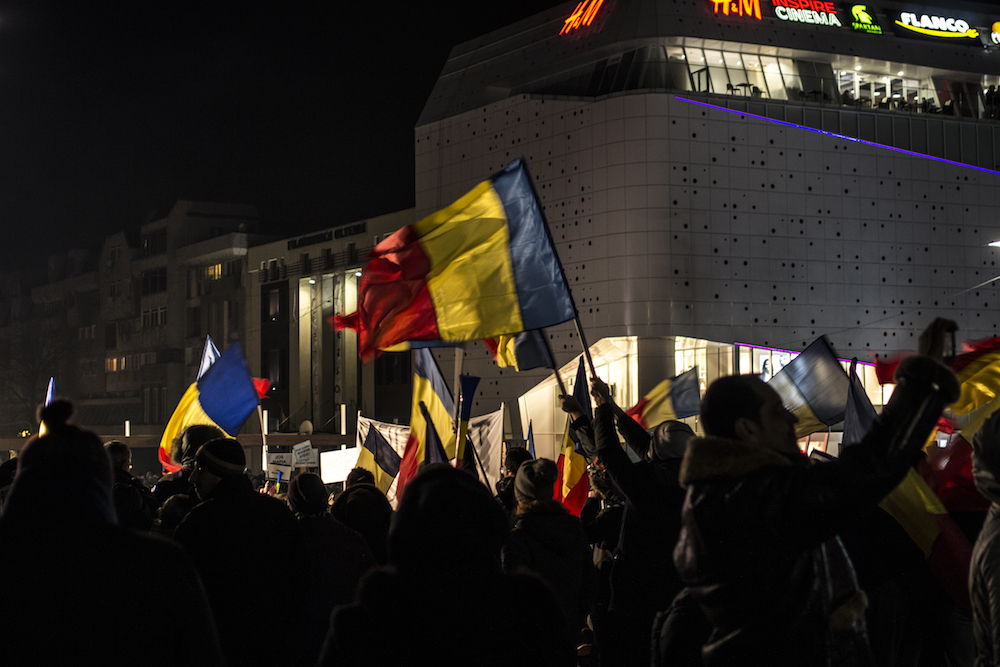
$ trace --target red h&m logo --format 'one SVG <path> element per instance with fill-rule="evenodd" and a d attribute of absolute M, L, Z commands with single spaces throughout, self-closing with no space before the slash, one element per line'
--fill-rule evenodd
<path fill-rule="evenodd" d="M 712 0 L 714 7 L 714 12 L 718 14 L 721 6 L 723 15 L 753 16 L 758 20 L 762 20 L 762 18 L 759 0 Z"/>
<path fill-rule="evenodd" d="M 566 34 L 583 26 L 590 26 L 597 12 L 603 3 L 603 0 L 582 0 L 576 7 L 569 17 L 565 20 L 564 25 L 559 34 Z"/>

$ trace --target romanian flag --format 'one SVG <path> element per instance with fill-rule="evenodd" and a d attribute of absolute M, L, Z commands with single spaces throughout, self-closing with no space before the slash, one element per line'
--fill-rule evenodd
<path fill-rule="evenodd" d="M 413 398 L 409 433 L 397 480 L 396 497 L 401 498 L 407 483 L 416 474 L 419 464 L 425 459 L 426 438 L 428 423 L 421 408 L 422 403 L 434 424 L 446 430 L 436 430 L 447 460 L 453 459 L 455 451 L 455 435 L 449 427 L 454 414 L 454 403 L 452 395 L 430 350 L 424 348 L 413 351 L 414 365 Z"/>
<path fill-rule="evenodd" d="M 535 446 L 534 442 L 532 422 L 529 419 L 529 426 L 527 436 L 527 446 L 528 452 L 532 459 L 536 458 Z"/>
<path fill-rule="evenodd" d="M 556 366 L 543 331 L 531 330 L 515 334 L 506 334 L 483 341 L 499 367 L 512 367 L 519 372 L 541 367 L 555 369 Z"/>
<path fill-rule="evenodd" d="M 539 202 L 524 163 L 518 160 L 462 197 L 452 205 L 394 233 L 373 249 L 359 284 L 358 311 L 333 319 L 336 329 L 351 328 L 358 331 L 359 353 L 366 364 L 383 351 L 406 341 L 471 341 L 542 328 L 575 318 L 575 308 Z"/>
<path fill-rule="evenodd" d="M 358 460 L 355 467 L 369 470 L 375 478 L 375 484 L 383 493 L 387 493 L 399 471 L 401 459 L 382 434 L 376 429 L 374 425 L 370 424 L 369 429 L 359 453 Z"/>
<path fill-rule="evenodd" d="M 190 386 L 182 397 L 170 419 L 161 438 L 159 457 L 161 464 L 169 471 L 179 470 L 180 466 L 172 461 L 171 454 L 174 439 L 188 426 L 198 424 L 215 425 L 234 438 L 249 415 L 254 412 L 258 404 L 258 391 L 248 369 L 241 346 L 238 342 L 233 342 L 203 376 Z"/>
<path fill-rule="evenodd" d="M 632 408 L 625 412 L 647 430 L 655 427 L 664 421 L 681 419 L 699 414 L 700 410 L 700 395 L 697 366 L 679 375 L 661 382 Z"/>
<path fill-rule="evenodd" d="M 568 417 L 558 459 L 559 481 L 555 488 L 555 498 L 561 501 L 572 515 L 579 516 L 589 492 L 589 478 L 587 472 L 587 461 L 577 449 L 570 426 L 572 417 Z M 592 412 L 583 358 L 581 357 L 573 392 L 573 396 L 588 415 L 592 417 Z"/>
<path fill-rule="evenodd" d="M 459 409 L 459 421 L 456 439 L 456 445 L 455 468 L 462 468 L 466 461 L 466 436 L 468 432 L 468 424 L 471 417 L 471 412 L 475 394 L 480 378 L 462 374 L 460 378 Z"/>
<path fill-rule="evenodd" d="M 967 584 L 971 555 L 971 545 L 949 514 L 939 497 L 916 469 L 911 468 L 901 483 L 878 504 L 898 522 L 924 554 L 930 571 L 946 593 L 961 607 L 971 613 Z M 844 427 L 844 447 L 850 447 L 861 441 L 876 418 L 876 413 L 855 372 L 856 360 L 852 365 L 850 392 Z"/>
<path fill-rule="evenodd" d="M 779 394 L 785 407 L 797 417 L 796 436 L 800 438 L 843 421 L 846 409 L 850 381 L 828 340 L 823 336 L 815 341 L 771 379 L 768 384 Z"/>

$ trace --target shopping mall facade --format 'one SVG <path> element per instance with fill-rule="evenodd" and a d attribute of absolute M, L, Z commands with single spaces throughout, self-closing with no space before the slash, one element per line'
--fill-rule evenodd
<path fill-rule="evenodd" d="M 1000 135 L 988 86 L 1000 84 L 1000 9 L 976 2 L 934 7 L 887 1 L 873 5 L 814 0 L 587 0 L 570 2 L 453 48 L 415 128 L 416 218 L 440 209 L 517 157 L 526 158 L 600 373 L 614 384 L 620 403 L 632 403 L 662 379 L 698 365 L 703 384 L 731 372 L 775 372 L 818 336 L 826 335 L 845 360 L 915 348 L 917 331 L 935 315 L 953 318 L 967 339 L 997 335 L 997 250 L 987 244 L 999 240 Z M 498 370 L 483 347 L 468 345 L 462 371 L 483 377 L 476 410 L 486 412 L 502 401 L 511 409 L 510 436 L 522 438 L 530 418 L 544 454 L 563 430 L 552 380 L 541 371 Z M 557 359 L 569 377 L 582 347 L 573 324 L 547 331 Z M 884 400 L 869 368 L 863 378 L 876 406 Z M 450 351 L 440 357 L 448 379 L 455 368 Z"/>

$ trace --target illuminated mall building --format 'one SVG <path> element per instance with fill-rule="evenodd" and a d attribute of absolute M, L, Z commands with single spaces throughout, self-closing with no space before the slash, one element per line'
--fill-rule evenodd
<path fill-rule="evenodd" d="M 971 339 L 997 335 L 997 250 L 988 245 L 1000 239 L 1000 134 L 989 88 L 1000 83 L 1000 6 L 954 1 L 935 7 L 897 2 L 858 4 L 818 0 L 586 0 L 569 2 L 453 48 L 415 128 L 416 218 L 440 209 L 516 158 L 527 159 L 600 373 L 613 383 L 620 403 L 631 404 L 660 381 L 697 364 L 703 386 L 721 373 L 775 372 L 817 337 L 825 334 L 845 359 L 916 348 L 916 333 L 935 315 L 951 317 Z M 494 410 L 500 400 L 511 408 L 511 437 L 521 438 L 530 417 L 544 455 L 564 428 L 550 379 L 541 371 L 498 371 L 483 346 L 466 352 L 464 372 L 482 376 L 476 411 Z M 569 377 L 582 346 L 569 323 L 547 331 L 558 361 Z M 869 366 L 863 378 L 876 406 L 885 399 Z M 449 383 L 453 356 L 440 354 Z"/>

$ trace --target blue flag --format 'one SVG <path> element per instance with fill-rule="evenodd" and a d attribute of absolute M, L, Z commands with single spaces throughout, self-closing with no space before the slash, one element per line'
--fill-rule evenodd
<path fill-rule="evenodd" d="M 535 452 L 535 448 L 533 434 L 533 426 L 531 421 L 529 419 L 529 427 L 528 431 L 527 438 L 528 451 L 532 458 L 532 459 L 537 458 Z"/>
<path fill-rule="evenodd" d="M 363 447 L 370 451 L 377 465 L 387 474 L 392 477 L 397 477 L 401 458 L 377 429 L 371 426 L 365 439 Z"/>
<path fill-rule="evenodd" d="M 861 442 L 875 420 L 877 415 L 864 389 L 860 379 L 856 374 L 857 360 L 853 358 L 850 369 L 850 383 L 848 391 L 848 397 L 844 420 L 844 426 L 842 448 Z"/>
<path fill-rule="evenodd" d="M 425 403 L 421 400 L 420 408 L 426 423 L 426 439 L 424 445 L 425 449 L 424 454 L 424 463 L 448 463 L 448 459 L 441 440 L 429 414 Z"/>

